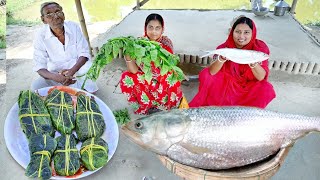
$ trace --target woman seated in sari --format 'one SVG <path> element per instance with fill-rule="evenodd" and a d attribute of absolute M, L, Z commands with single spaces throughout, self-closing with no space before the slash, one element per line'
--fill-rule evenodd
<path fill-rule="evenodd" d="M 145 80 L 141 80 L 140 77 L 144 74 L 142 71 L 143 67 L 138 67 L 134 60 L 129 57 L 130 56 L 125 56 L 126 63 L 128 71 L 124 72 L 121 77 L 120 83 L 120 87 L 123 93 L 127 95 L 127 99 L 134 109 L 134 113 L 139 114 L 149 114 L 156 111 L 161 110 L 168 110 L 178 106 L 183 95 L 181 90 L 179 81 L 173 83 L 168 81 L 168 77 L 171 75 L 171 71 L 164 75 L 160 75 L 160 69 L 156 67 L 153 62 L 151 62 L 152 76 L 153 76 L 150 84 Z M 144 36 L 150 40 L 159 42 L 162 48 L 166 49 L 168 52 L 173 53 L 173 46 L 171 40 L 167 36 L 163 36 L 164 28 L 164 22 L 162 17 L 158 14 L 150 14 L 146 19 L 144 29 Z M 134 83 L 127 83 L 128 81 Z"/>
<path fill-rule="evenodd" d="M 201 71 L 199 75 L 199 90 L 189 105 L 190 107 L 209 106 L 246 106 L 264 108 L 276 97 L 273 86 L 268 81 L 269 70 L 268 67 L 268 60 L 259 63 L 247 64 L 239 64 L 231 61 L 222 56 L 218 56 L 217 60 Z M 246 17 L 240 17 L 233 25 L 227 40 L 226 42 L 218 46 L 217 49 L 224 48 L 234 48 L 259 51 L 268 54 L 270 53 L 267 45 L 262 41 L 256 38 L 257 33 L 255 24 L 252 20 Z"/>

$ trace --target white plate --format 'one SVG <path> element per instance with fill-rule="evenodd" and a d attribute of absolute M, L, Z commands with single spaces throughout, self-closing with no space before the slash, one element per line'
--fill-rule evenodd
<path fill-rule="evenodd" d="M 15 103 L 9 112 L 7 116 L 5 121 L 4 132 L 4 136 L 7 148 L 14 159 L 24 168 L 26 168 L 30 160 L 29 150 L 28 145 L 27 139 L 20 126 L 18 115 L 19 110 L 18 103 Z M 95 100 L 99 106 L 100 110 L 102 113 L 106 124 L 106 128 L 101 138 L 105 140 L 108 144 L 109 149 L 108 158 L 109 162 L 116 150 L 118 143 L 119 137 L 119 133 L 118 126 L 116 122 L 115 118 L 112 112 L 104 102 L 97 97 L 89 93 L 85 92 L 85 93 L 89 96 L 93 96 Z M 86 171 L 79 175 L 73 178 L 62 176 L 52 176 L 51 180 L 52 179 L 76 179 L 80 178 L 85 177 L 97 171 L 102 168 L 100 168 L 94 171 Z M 43 88 L 36 91 L 42 96 L 47 96 L 48 90 L 52 87 Z M 85 91 L 79 90 L 81 89 L 71 88 L 83 92 Z M 77 146 L 79 149 L 79 144 Z"/>

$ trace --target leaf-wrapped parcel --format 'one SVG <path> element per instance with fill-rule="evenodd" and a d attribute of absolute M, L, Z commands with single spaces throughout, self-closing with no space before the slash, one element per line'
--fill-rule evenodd
<path fill-rule="evenodd" d="M 108 151 L 109 151 L 107 143 L 101 138 L 97 138 L 99 137 L 95 138 L 88 139 L 84 142 L 83 143 L 80 150 L 81 160 L 83 164 L 88 170 L 92 170 L 92 171 L 104 166 L 108 161 Z"/>
<path fill-rule="evenodd" d="M 67 93 L 54 89 L 46 98 L 45 103 L 47 107 L 52 120 L 52 122 L 55 128 L 62 134 L 71 134 L 75 126 L 75 121 L 73 103 L 71 96 Z"/>
<path fill-rule="evenodd" d="M 29 163 L 26 169 L 25 175 L 29 177 L 35 178 L 46 179 L 50 179 L 52 175 L 51 161 L 51 157 L 53 153 L 56 148 L 57 144 L 56 140 L 52 137 L 48 135 L 44 134 L 45 135 L 38 134 L 34 134 L 30 136 L 29 143 L 29 148 L 31 156 L 30 162 Z"/>
<path fill-rule="evenodd" d="M 80 166 L 80 158 L 78 149 L 76 147 L 77 142 L 76 141 L 75 137 L 72 133 L 71 135 L 62 135 L 56 138 L 57 144 L 57 148 L 55 152 L 54 153 L 54 159 L 53 157 L 54 164 L 54 168 L 57 174 L 63 176 L 69 176 L 73 175 L 79 170 Z"/>
<path fill-rule="evenodd" d="M 46 107 L 43 100 L 35 93 L 29 90 L 23 90 L 25 91 L 20 91 L 19 98 L 18 97 L 19 115 L 20 125 L 27 138 L 29 139 L 32 134 L 47 134 L 53 137 L 54 133 L 54 129 L 51 121 L 50 116 Z"/>
<path fill-rule="evenodd" d="M 76 131 L 78 139 L 82 141 L 92 137 L 100 137 L 103 133 L 105 129 L 105 124 L 104 120 L 103 115 L 100 110 L 98 105 L 93 98 L 80 94 L 77 99 L 76 121 Z"/>

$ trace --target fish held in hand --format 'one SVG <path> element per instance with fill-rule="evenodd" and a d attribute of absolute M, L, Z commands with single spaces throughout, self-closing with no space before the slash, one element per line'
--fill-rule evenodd
<path fill-rule="evenodd" d="M 233 48 L 221 48 L 223 49 L 219 49 L 207 52 L 208 53 L 200 57 L 202 58 L 207 56 L 211 56 L 215 54 L 223 56 L 232 61 L 239 64 L 248 64 L 257 62 L 261 62 L 268 59 L 269 57 L 269 55 L 259 51 L 251 50 L 245 50 Z"/>
<path fill-rule="evenodd" d="M 257 162 L 263 160 L 276 153 L 279 149 L 284 148 L 293 143 L 299 138 L 313 131 L 320 131 L 320 118 L 289 114 L 279 113 L 256 108 L 242 107 L 201 107 L 203 108 L 179 109 L 174 109 L 170 111 L 158 113 L 132 121 L 121 128 L 124 134 L 137 144 L 158 154 L 166 156 L 179 163 L 198 168 L 215 170 L 239 167 Z"/>

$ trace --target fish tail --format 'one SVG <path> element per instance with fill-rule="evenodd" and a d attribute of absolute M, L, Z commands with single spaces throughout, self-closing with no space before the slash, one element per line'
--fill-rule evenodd
<path fill-rule="evenodd" d="M 318 116 L 317 118 L 316 116 L 317 128 L 316 130 L 319 132 L 320 132 L 320 116 Z"/>
<path fill-rule="evenodd" d="M 207 53 L 203 55 L 199 58 L 203 58 L 209 56 L 214 55 L 214 51 L 204 51 Z"/>
<path fill-rule="evenodd" d="M 318 116 L 316 117 L 310 117 L 312 118 L 311 121 L 309 121 L 310 126 L 308 127 L 310 131 L 311 128 L 313 132 L 314 131 L 320 132 L 320 117 Z"/>

